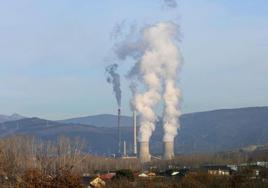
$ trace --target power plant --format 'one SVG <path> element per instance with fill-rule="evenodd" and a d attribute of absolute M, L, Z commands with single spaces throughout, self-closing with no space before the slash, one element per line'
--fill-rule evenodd
<path fill-rule="evenodd" d="M 120 50 L 116 51 L 119 59 L 131 57 L 135 60 L 127 78 L 134 84 L 138 82 L 145 87 L 134 87 L 132 93 L 132 105 L 139 114 L 139 129 L 138 136 L 139 148 L 137 153 L 137 135 L 136 111 L 133 112 L 133 154 L 138 155 L 141 162 L 149 162 L 152 158 L 157 158 L 150 155 L 149 143 L 152 135 L 155 130 L 155 125 L 158 118 L 155 108 L 162 102 L 163 104 L 163 159 L 168 160 L 174 158 L 174 140 L 180 127 L 178 120 L 181 114 L 180 106 L 181 96 L 181 90 L 178 85 L 179 74 L 178 74 L 182 65 L 182 57 L 181 52 L 178 46 L 180 29 L 177 24 L 170 22 L 162 22 L 146 27 L 141 31 L 140 36 L 136 41 L 128 40 L 119 45 Z M 118 65 L 115 63 L 105 68 L 107 74 L 108 72 L 107 82 L 113 85 L 113 91 L 115 95 L 118 107 L 118 155 L 122 156 L 121 134 L 120 130 L 121 100 L 120 75 L 117 73 Z M 140 46 L 137 48 L 129 48 L 129 46 Z M 128 50 L 121 51 L 126 48 Z"/>
<path fill-rule="evenodd" d="M 152 157 L 156 158 L 158 157 L 155 157 L 151 156 L 150 151 L 149 142 L 144 142 L 146 141 L 139 142 L 139 151 L 138 153 L 137 142 L 137 115 L 135 110 L 134 109 L 132 119 L 133 139 L 132 147 L 133 151 L 133 156 L 137 156 L 142 163 L 150 162 Z M 126 141 L 123 142 L 123 146 L 122 147 L 121 138 L 121 110 L 122 109 L 118 108 L 117 121 L 117 133 L 118 151 L 117 156 L 122 157 L 127 157 Z M 174 158 L 175 154 L 174 153 L 174 142 L 168 141 L 170 142 L 164 141 L 163 144 L 163 152 L 162 159 L 166 160 L 170 160 Z"/>
<path fill-rule="evenodd" d="M 172 141 L 164 141 L 163 144 L 163 151 L 162 158 L 155 157 L 150 154 L 150 147 L 149 142 L 143 141 L 139 141 L 138 145 L 137 143 L 137 115 L 135 110 L 133 111 L 132 122 L 132 130 L 133 134 L 132 139 L 133 137 L 132 149 L 133 155 L 128 156 L 127 149 L 127 144 L 125 140 L 124 141 L 122 146 L 121 135 L 121 110 L 119 107 L 117 117 L 117 131 L 118 151 L 117 156 L 125 158 L 126 157 L 138 157 L 141 162 L 143 163 L 150 162 L 152 158 L 159 159 L 167 160 L 171 160 L 175 157 L 174 150 L 174 142 Z M 138 147 L 139 145 L 139 150 L 138 152 Z"/>
<path fill-rule="evenodd" d="M 150 155 L 149 142 L 139 142 L 139 160 L 143 163 L 150 162 L 152 157 L 153 158 L 160 159 L 160 158 Z M 174 150 L 174 142 L 164 142 L 163 145 L 163 152 L 162 159 L 165 160 L 171 160 L 175 157 Z"/>

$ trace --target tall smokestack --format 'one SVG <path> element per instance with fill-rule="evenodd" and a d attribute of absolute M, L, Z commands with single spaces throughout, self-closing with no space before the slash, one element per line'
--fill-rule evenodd
<path fill-rule="evenodd" d="M 127 156 L 127 150 L 126 141 L 124 141 L 123 144 L 123 156 Z"/>
<path fill-rule="evenodd" d="M 170 160 L 174 158 L 174 142 L 164 142 L 164 150 L 163 159 L 166 160 Z"/>
<path fill-rule="evenodd" d="M 120 126 L 121 112 L 120 108 L 118 108 L 118 153 L 120 156 L 121 152 L 121 135 Z"/>
<path fill-rule="evenodd" d="M 149 162 L 150 162 L 151 158 L 149 151 L 149 142 L 139 142 L 139 158 L 142 163 Z"/>
<path fill-rule="evenodd" d="M 133 114 L 133 151 L 134 155 L 137 155 L 137 131 L 136 116 L 136 112 L 134 109 Z"/>

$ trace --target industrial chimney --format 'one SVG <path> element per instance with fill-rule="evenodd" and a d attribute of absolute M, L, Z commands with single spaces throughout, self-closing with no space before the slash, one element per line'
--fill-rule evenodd
<path fill-rule="evenodd" d="M 126 141 L 124 141 L 123 144 L 123 156 L 126 157 L 127 155 L 127 150 Z"/>
<path fill-rule="evenodd" d="M 151 158 L 149 151 L 149 142 L 139 142 L 139 158 L 142 163 L 148 162 L 152 159 Z"/>
<path fill-rule="evenodd" d="M 166 160 L 170 160 L 174 158 L 174 142 L 164 142 L 164 150 L 163 159 Z"/>
<path fill-rule="evenodd" d="M 136 155 L 137 155 L 137 132 L 136 117 L 136 112 L 134 109 L 133 114 L 133 154 Z"/>
<path fill-rule="evenodd" d="M 121 112 L 120 108 L 118 108 L 118 136 L 117 134 L 118 138 L 118 155 L 121 155 L 121 135 L 120 126 Z"/>

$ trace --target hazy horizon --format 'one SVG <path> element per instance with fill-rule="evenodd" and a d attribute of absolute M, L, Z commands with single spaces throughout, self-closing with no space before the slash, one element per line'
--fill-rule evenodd
<path fill-rule="evenodd" d="M 70 116 L 66 118 L 58 119 L 51 119 L 45 118 L 45 117 L 41 115 L 42 116 L 34 116 L 22 114 L 14 112 L 15 113 L 7 114 L 0 114 L 0 116 L 2 115 L 6 116 L 10 116 L 17 115 L 22 116 L 26 118 L 37 118 L 49 120 L 54 121 L 59 121 L 63 120 L 72 119 L 80 118 L 92 116 L 105 115 L 112 115 L 117 116 L 117 113 L 104 113 L 88 114 L 84 114 L 76 116 Z M 258 108 L 264 108 L 268 107 L 268 106 L 244 106 L 246 107 L 228 108 L 220 108 L 210 109 L 202 111 L 200 111 L 186 112 L 181 115 L 184 115 L 197 113 L 210 112 L 216 111 L 229 110 L 237 110 L 241 109 Z M 123 112 L 122 116 L 131 117 L 132 117 L 132 114 L 124 114 Z M 157 113 L 158 117 L 162 117 L 162 115 L 158 114 Z"/>

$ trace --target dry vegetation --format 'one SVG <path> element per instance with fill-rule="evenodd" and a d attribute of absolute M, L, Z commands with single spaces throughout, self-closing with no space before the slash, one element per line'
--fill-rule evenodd
<path fill-rule="evenodd" d="M 48 187 L 56 188 L 73 187 L 82 187 L 81 182 L 81 176 L 85 173 L 95 174 L 101 172 L 115 171 L 121 169 L 129 169 L 133 172 L 137 171 L 141 171 L 145 169 L 157 170 L 166 169 L 171 166 L 193 166 L 208 163 L 237 163 L 244 162 L 249 160 L 249 156 L 239 153 L 196 155 L 179 155 L 175 160 L 167 162 L 165 161 L 155 161 L 143 167 L 136 159 L 115 159 L 93 156 L 83 153 L 83 141 L 76 139 L 71 140 L 65 137 L 60 137 L 56 142 L 46 142 L 38 140 L 32 137 L 20 136 L 14 136 L 0 140 L 0 187 L 6 188 L 9 187 L 25 188 Z M 107 188 L 126 188 L 130 187 L 145 188 L 156 187 L 163 188 L 176 187 L 180 188 L 209 187 L 256 187 L 257 183 L 244 178 L 235 176 L 228 178 L 221 178 L 198 173 L 199 174 L 190 174 L 180 180 L 172 178 L 155 178 L 152 180 L 135 179 L 133 182 L 125 179 L 114 180 L 107 183 Z M 262 187 L 262 184 L 257 187 Z"/>
<path fill-rule="evenodd" d="M 91 156 L 82 152 L 84 146 L 82 141 L 77 139 L 70 140 L 69 138 L 61 137 L 55 142 L 46 142 L 38 140 L 32 137 L 22 136 L 14 136 L 0 140 L 0 181 L 1 187 L 79 187 L 82 174 L 87 173 L 93 174 L 97 171 L 105 171 L 122 169 L 124 168 L 136 170 L 140 169 L 141 167 L 137 160 L 120 160 L 105 158 L 103 157 Z"/>
<path fill-rule="evenodd" d="M 184 177 L 183 179 L 179 180 L 175 178 L 174 179 L 170 178 L 156 178 L 152 180 L 140 180 L 133 182 L 132 182 L 126 180 L 114 181 L 109 184 L 108 184 L 107 188 L 266 188 L 268 187 L 268 183 L 262 182 L 258 180 L 250 180 L 244 177 L 239 176 L 223 177 L 217 176 L 213 176 L 203 173 L 200 173 L 196 174 L 190 174 Z"/>

